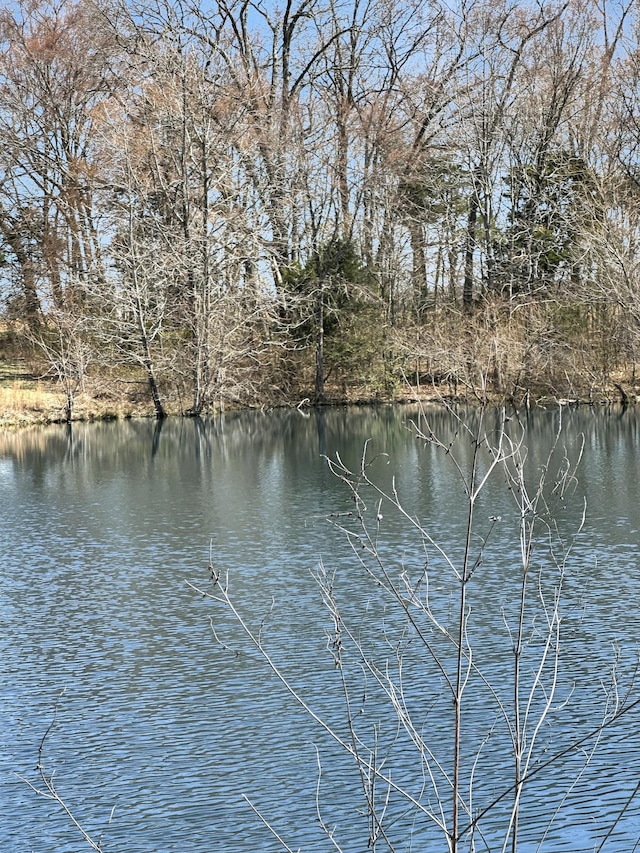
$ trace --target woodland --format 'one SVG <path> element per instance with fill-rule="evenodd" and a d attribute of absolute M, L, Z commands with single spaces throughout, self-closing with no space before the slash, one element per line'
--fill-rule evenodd
<path fill-rule="evenodd" d="M 69 420 L 79 394 L 137 396 L 157 418 L 175 412 L 197 416 L 226 405 L 272 405 L 403 398 L 431 389 L 449 397 L 500 397 L 527 404 L 552 400 L 635 400 L 640 336 L 640 212 L 640 6 L 636 0 L 400 0 L 222 0 L 200 3 L 195 0 L 19 0 L 0 7 L 0 358 L 23 359 L 31 370 L 58 383 Z"/>

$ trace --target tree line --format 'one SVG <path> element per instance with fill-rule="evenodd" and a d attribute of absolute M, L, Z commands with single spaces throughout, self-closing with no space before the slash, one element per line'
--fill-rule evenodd
<path fill-rule="evenodd" d="M 390 396 L 405 379 L 514 396 L 599 396 L 634 380 L 640 313 L 637 272 L 640 118 L 640 23 L 637 1 L 462 0 L 451 6 L 439 0 L 286 0 L 281 4 L 243 0 L 107 0 L 20 0 L 0 8 L 0 283 L 5 318 L 35 343 L 65 388 L 70 414 L 74 393 L 88 381 L 143 377 L 158 417 L 175 408 L 196 415 L 223 401 L 266 402 L 346 396 L 354 386 L 369 396 Z"/>

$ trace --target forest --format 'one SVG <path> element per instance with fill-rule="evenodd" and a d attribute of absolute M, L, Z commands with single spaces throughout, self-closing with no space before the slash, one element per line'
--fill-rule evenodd
<path fill-rule="evenodd" d="M 450 397 L 500 397 L 517 402 L 635 400 L 640 332 L 640 211 L 640 4 L 635 0 L 301 0 L 140 0 L 19 0 L 0 7 L 0 309 L 4 352 L 18 353 L 59 384 L 69 420 L 78 394 L 139 394 L 158 418 L 172 412 L 199 416 L 220 407 L 398 399 L 431 387 Z"/>

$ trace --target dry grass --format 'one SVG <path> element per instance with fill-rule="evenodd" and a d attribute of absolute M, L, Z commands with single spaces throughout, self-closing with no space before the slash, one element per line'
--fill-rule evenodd
<path fill-rule="evenodd" d="M 40 383 L 19 380 L 14 382 L 7 382 L 0 384 L 0 426 L 6 426 L 42 423 L 58 421 L 64 419 L 64 395 L 52 388 L 45 386 Z"/>
<path fill-rule="evenodd" d="M 9 328 L 0 321 L 0 429 L 61 422 L 65 420 L 65 394 L 55 378 L 47 374 L 49 366 L 41 360 L 41 354 L 29 347 L 25 340 L 11 335 Z M 84 389 L 74 396 L 73 421 L 123 418 L 137 416 L 145 417 L 153 414 L 143 383 L 138 376 L 109 377 L 104 372 L 94 377 L 87 377 Z"/>
<path fill-rule="evenodd" d="M 65 418 L 65 396 L 54 383 L 38 380 L 21 380 L 0 380 L 0 428 L 62 422 Z M 74 400 L 73 417 L 74 421 L 124 418 L 136 416 L 148 416 L 152 413 L 147 403 L 135 403 L 128 399 L 115 396 L 101 394 L 95 396 L 90 393 L 78 393 Z"/>

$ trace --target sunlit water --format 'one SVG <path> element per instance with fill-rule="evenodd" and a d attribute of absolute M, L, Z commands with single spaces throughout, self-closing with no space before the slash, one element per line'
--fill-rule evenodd
<path fill-rule="evenodd" d="M 468 473 L 472 449 L 452 414 L 431 410 L 428 423 L 452 450 L 449 454 L 414 436 L 415 409 L 386 407 L 318 412 L 246 413 L 209 421 L 131 422 L 56 427 L 9 434 L 0 439 L 1 659 L 0 850 L 9 853 L 69 853 L 88 848 L 58 804 L 37 795 L 26 783 L 43 788 L 36 769 L 42 738 L 44 769 L 80 823 L 107 853 L 240 853 L 284 849 L 255 812 L 259 811 L 292 850 L 333 850 L 327 829 L 344 851 L 367 851 L 369 831 L 360 777 L 352 759 L 293 699 L 249 644 L 231 615 L 188 585 L 210 592 L 209 556 L 217 572 L 229 574 L 231 592 L 250 628 L 261 631 L 266 647 L 291 684 L 340 738 L 350 737 L 340 674 L 346 675 L 355 729 L 364 747 L 376 746 L 381 771 L 415 800 L 413 805 L 392 789 L 383 823 L 394 850 L 445 851 L 447 842 L 425 812 L 432 810 L 449 822 L 453 706 L 445 679 L 455 671 L 455 648 L 416 610 L 420 639 L 362 568 L 337 523 L 356 529 L 349 491 L 322 457 L 339 458 L 357 472 L 365 445 L 371 479 L 390 493 L 394 482 L 406 509 L 460 567 L 468 506 L 452 458 Z M 514 438 L 523 427 L 531 492 L 563 423 L 550 471 L 583 453 L 576 483 L 560 501 L 547 487 L 560 537 L 539 535 L 530 585 L 521 704 L 522 713 L 547 634 L 538 590 L 550 607 L 562 578 L 560 656 L 553 706 L 536 737 L 532 768 L 571 746 L 597 727 L 611 706 L 611 668 L 616 658 L 620 704 L 640 698 L 632 678 L 638 643 L 640 486 L 639 419 L 636 411 L 535 411 L 508 424 Z M 463 703 L 462 792 L 475 817 L 513 783 L 513 757 L 506 720 L 513 721 L 513 633 L 521 584 L 517 506 L 499 471 L 479 501 L 472 557 L 493 525 L 482 560 L 469 584 L 468 637 L 481 678 L 472 672 Z M 596 741 L 591 737 L 536 774 L 523 792 L 519 850 L 584 851 L 596 850 L 621 814 L 602 850 L 631 852 L 640 837 L 640 803 L 632 795 L 640 777 L 639 713 L 632 709 Z M 427 558 L 432 613 L 447 627 L 454 627 L 459 588 L 444 557 L 423 542 L 415 526 L 364 489 L 368 521 L 390 579 L 418 578 Z M 336 635 L 313 574 L 321 563 L 330 575 L 346 625 L 373 661 L 399 685 L 397 659 L 402 652 L 404 702 L 430 753 L 421 757 L 371 673 L 365 678 L 356 649 L 343 632 L 344 670 L 334 666 L 331 641 Z M 501 850 L 513 796 L 508 794 L 480 820 L 472 842 L 467 835 L 459 849 Z M 580 525 L 586 499 L 586 523 L 561 571 L 563 555 Z M 543 702 L 538 690 L 531 708 L 530 732 Z M 387 791 L 379 781 L 376 804 L 382 811 Z M 490 413 L 484 429 L 499 425 L 499 413 Z M 546 669 L 541 683 L 548 692 L 553 675 Z M 441 671 L 431 658 L 426 643 L 440 657 Z"/>

